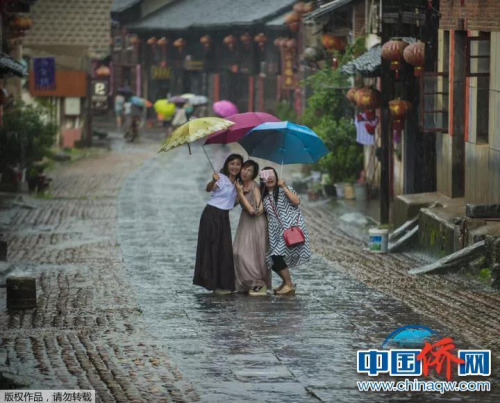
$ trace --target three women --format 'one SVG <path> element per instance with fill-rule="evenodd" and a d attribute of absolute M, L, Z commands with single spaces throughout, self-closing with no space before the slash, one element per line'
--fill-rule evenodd
<path fill-rule="evenodd" d="M 258 171 L 258 164 L 250 160 L 244 163 L 241 155 L 233 154 L 226 159 L 221 173 L 214 173 L 212 181 L 207 184 L 206 190 L 213 193 L 203 212 L 200 222 L 194 279 L 193 284 L 202 286 L 219 294 L 227 294 L 235 291 L 249 291 L 249 295 L 265 295 L 271 284 L 269 268 L 276 272 L 282 280 L 282 284 L 274 290 L 277 295 L 293 295 L 296 290 L 291 280 L 289 269 L 305 262 L 310 259 L 309 239 L 303 218 L 298 207 L 300 200 L 295 191 L 287 186 L 284 180 L 279 180 L 276 171 L 272 168 L 265 168 L 266 175 L 260 189 L 254 181 Z M 298 224 L 304 234 L 305 241 L 297 246 L 287 247 L 283 236 L 284 230 Z M 233 249 L 229 219 L 229 213 L 238 198 L 243 207 Z M 241 174 L 241 182 L 237 178 Z"/>

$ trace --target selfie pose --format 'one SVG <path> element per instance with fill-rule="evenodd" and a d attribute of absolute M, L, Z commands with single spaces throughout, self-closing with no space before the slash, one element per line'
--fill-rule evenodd
<path fill-rule="evenodd" d="M 263 211 L 260 188 L 254 180 L 258 176 L 259 166 L 255 161 L 249 160 L 244 162 L 240 175 L 241 182 L 237 181 L 236 186 L 240 203 L 242 208 L 233 248 L 235 265 L 236 291 L 241 292 L 248 292 L 251 296 L 266 295 L 267 289 L 271 287 L 271 280 L 270 271 L 267 267 L 266 260 L 267 238 L 267 221 Z"/>
<path fill-rule="evenodd" d="M 292 295 L 296 292 L 290 276 L 289 268 L 295 267 L 310 260 L 309 238 L 302 215 L 299 208 L 300 198 L 294 190 L 287 186 L 284 180 L 279 180 L 277 173 L 272 167 L 266 167 L 260 173 L 263 202 L 264 208 L 267 214 L 268 222 L 269 249 L 267 255 L 267 265 L 281 277 L 283 283 L 273 291 L 278 295 Z"/>
<path fill-rule="evenodd" d="M 199 230 L 195 269 L 193 284 L 201 286 L 218 294 L 229 294 L 235 290 L 235 279 L 233 253 L 229 215 L 229 211 L 234 207 L 237 197 L 237 193 L 234 183 L 240 172 L 244 158 L 238 154 L 232 154 L 226 160 L 220 173 L 214 173 L 212 179 L 206 186 L 206 192 L 212 192 L 211 197 L 201 216 Z"/>

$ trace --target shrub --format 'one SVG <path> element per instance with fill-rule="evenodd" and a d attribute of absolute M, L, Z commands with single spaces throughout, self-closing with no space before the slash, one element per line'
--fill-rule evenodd
<path fill-rule="evenodd" d="M 40 106 L 26 105 L 18 102 L 4 112 L 3 125 L 0 129 L 0 170 L 4 172 L 8 172 L 10 168 L 19 165 L 20 169 L 32 167 L 33 163 L 40 160 L 49 153 L 49 149 L 54 143 L 57 131 L 57 126 L 53 123 L 45 121 L 46 110 Z"/>

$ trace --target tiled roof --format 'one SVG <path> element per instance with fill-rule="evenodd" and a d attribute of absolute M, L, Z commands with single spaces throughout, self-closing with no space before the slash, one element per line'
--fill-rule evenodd
<path fill-rule="evenodd" d="M 111 10 L 112 13 L 118 13 L 123 11 L 140 2 L 142 1 L 140 0 L 113 0 L 113 2 Z"/>
<path fill-rule="evenodd" d="M 346 64 L 341 68 L 341 72 L 345 74 L 352 75 L 359 74 L 366 77 L 375 77 L 380 75 L 381 59 L 381 45 L 376 45 L 369 50 L 365 53 L 356 59 Z"/>
<path fill-rule="evenodd" d="M 322 16 L 333 11 L 338 8 L 348 4 L 352 2 L 354 0 L 335 0 L 321 6 L 307 15 L 305 18 L 308 19 L 314 19 Z"/>
<path fill-rule="evenodd" d="M 192 28 L 220 28 L 239 25 L 246 26 L 265 22 L 276 17 L 286 11 L 291 11 L 296 0 L 182 0 L 164 7 L 136 23 L 130 24 L 128 28 L 139 30 L 182 30 Z"/>
<path fill-rule="evenodd" d="M 10 73 L 21 77 L 27 76 L 27 68 L 22 64 L 11 57 L 10 56 L 0 52 L 0 75 L 6 74 Z"/>

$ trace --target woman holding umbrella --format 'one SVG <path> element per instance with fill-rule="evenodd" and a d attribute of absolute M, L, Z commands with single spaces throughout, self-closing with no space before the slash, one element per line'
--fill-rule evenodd
<path fill-rule="evenodd" d="M 229 216 L 229 211 L 234 207 L 237 197 L 237 193 L 234 183 L 240 172 L 243 162 L 243 157 L 238 154 L 231 154 L 226 160 L 220 173 L 213 173 L 213 179 L 206 186 L 207 192 L 212 192 L 211 197 L 201 216 L 198 238 L 195 269 L 193 284 L 201 286 L 218 294 L 229 294 L 235 290 L 235 278 L 233 252 Z"/>
<path fill-rule="evenodd" d="M 272 167 L 266 167 L 260 172 L 263 202 L 264 208 L 267 214 L 268 220 L 269 249 L 267 255 L 267 262 L 269 267 L 279 275 L 282 280 L 282 284 L 274 290 L 275 294 L 280 295 L 294 295 L 295 289 L 290 276 L 289 268 L 297 266 L 309 260 L 311 255 L 309 247 L 309 239 L 305 223 L 299 208 L 300 199 L 294 190 L 288 187 L 283 179 L 279 180 L 277 173 Z M 284 236 L 285 230 L 298 225 L 304 236 L 304 242 L 294 246 L 287 246 Z"/>

